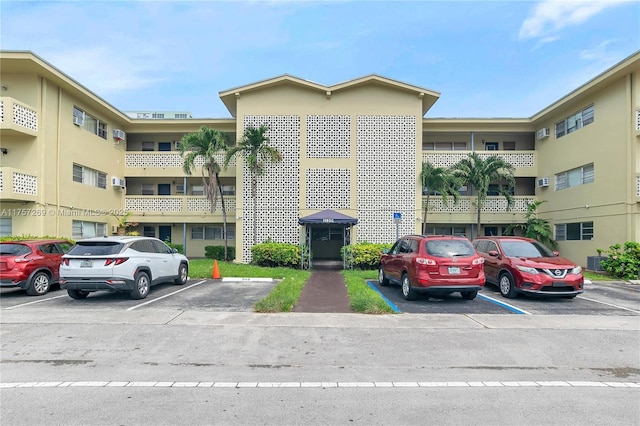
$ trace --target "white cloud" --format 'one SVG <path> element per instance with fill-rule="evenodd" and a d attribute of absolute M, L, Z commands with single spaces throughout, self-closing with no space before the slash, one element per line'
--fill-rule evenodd
<path fill-rule="evenodd" d="M 536 5 L 532 12 L 525 20 L 520 28 L 519 37 L 521 39 L 541 37 L 545 37 L 566 27 L 581 24 L 608 8 L 616 6 L 623 3 L 628 3 L 628 0 L 608 0 L 604 1 L 578 0 L 544 0 Z"/>

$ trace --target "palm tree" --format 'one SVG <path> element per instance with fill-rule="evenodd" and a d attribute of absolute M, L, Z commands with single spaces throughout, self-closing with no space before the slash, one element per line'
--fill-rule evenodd
<path fill-rule="evenodd" d="M 453 174 L 458 177 L 469 186 L 473 186 L 477 200 L 477 235 L 480 235 L 481 223 L 481 211 L 487 196 L 490 183 L 495 182 L 506 181 L 507 188 L 502 187 L 498 190 L 499 194 L 505 197 L 507 201 L 507 208 L 509 209 L 513 203 L 513 197 L 511 193 L 515 185 L 514 171 L 515 167 L 497 155 L 492 155 L 484 159 L 477 152 L 471 152 L 468 157 L 461 160 L 452 167 Z"/>
<path fill-rule="evenodd" d="M 553 239 L 553 232 L 551 226 L 548 221 L 537 217 L 537 208 L 546 201 L 535 201 L 528 204 L 527 211 L 523 215 L 526 221 L 526 223 L 510 224 L 506 230 L 506 232 L 510 234 L 515 230 L 521 231 L 525 237 L 531 238 L 541 242 L 544 244 L 548 244 L 555 250 L 558 246 L 557 242 Z"/>
<path fill-rule="evenodd" d="M 431 192 L 435 192 L 440 193 L 444 205 L 447 206 L 449 197 L 454 197 L 454 204 L 457 204 L 459 197 L 458 189 L 461 185 L 460 179 L 454 175 L 450 169 L 442 167 L 437 167 L 428 162 L 423 162 L 420 177 L 422 187 L 427 189 L 426 201 L 424 205 L 423 221 L 422 228 L 422 233 L 426 234 L 427 215 L 428 211 Z"/>
<path fill-rule="evenodd" d="M 282 155 L 277 148 L 270 146 L 270 140 L 266 133 L 269 129 L 267 125 L 262 125 L 257 128 L 251 127 L 247 127 L 244 131 L 242 138 L 237 145 L 232 147 L 227 150 L 225 160 L 225 169 L 231 160 L 239 154 L 243 157 L 250 174 L 250 182 L 251 197 L 253 201 L 253 244 L 257 244 L 257 184 L 259 176 L 263 175 L 267 163 L 282 161 Z"/>
<path fill-rule="evenodd" d="M 223 220 L 224 252 L 224 259 L 228 260 L 227 218 L 226 209 L 219 176 L 222 168 L 216 159 L 216 155 L 227 150 L 229 143 L 229 135 L 214 129 L 202 126 L 199 132 L 186 134 L 181 140 L 179 151 L 183 159 L 183 170 L 187 175 L 191 175 L 196 166 L 195 165 L 196 158 L 202 158 L 203 162 L 202 169 L 202 180 L 204 188 L 206 188 L 206 195 L 210 204 L 211 214 L 215 211 L 218 194 L 220 195 Z"/>

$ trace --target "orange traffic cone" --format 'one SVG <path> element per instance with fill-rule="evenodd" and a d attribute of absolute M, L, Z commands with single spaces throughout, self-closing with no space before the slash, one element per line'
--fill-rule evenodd
<path fill-rule="evenodd" d="M 221 279 L 221 276 L 219 271 L 218 264 L 216 259 L 214 259 L 212 275 L 212 279 Z"/>

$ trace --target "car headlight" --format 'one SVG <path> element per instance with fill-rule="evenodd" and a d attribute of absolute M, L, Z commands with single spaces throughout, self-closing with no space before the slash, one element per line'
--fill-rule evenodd
<path fill-rule="evenodd" d="M 582 272 L 582 268 L 581 266 L 578 266 L 574 267 L 571 271 L 572 274 L 580 274 Z"/>
<path fill-rule="evenodd" d="M 516 268 L 521 271 L 524 272 L 531 274 L 538 274 L 538 272 L 535 268 L 523 266 L 518 265 Z"/>

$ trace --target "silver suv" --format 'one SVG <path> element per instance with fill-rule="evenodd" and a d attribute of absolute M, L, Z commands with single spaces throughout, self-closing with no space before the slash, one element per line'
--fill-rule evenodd
<path fill-rule="evenodd" d="M 62 289 L 66 289 L 70 297 L 77 299 L 85 299 L 90 292 L 101 290 L 128 292 L 133 299 L 142 299 L 147 296 L 151 286 L 163 282 L 173 282 L 179 285 L 185 284 L 187 280 L 189 263 L 187 258 L 158 239 L 138 236 L 114 236 L 112 237 L 97 237 L 78 241 L 62 258 L 60 269 L 60 284 Z"/>

